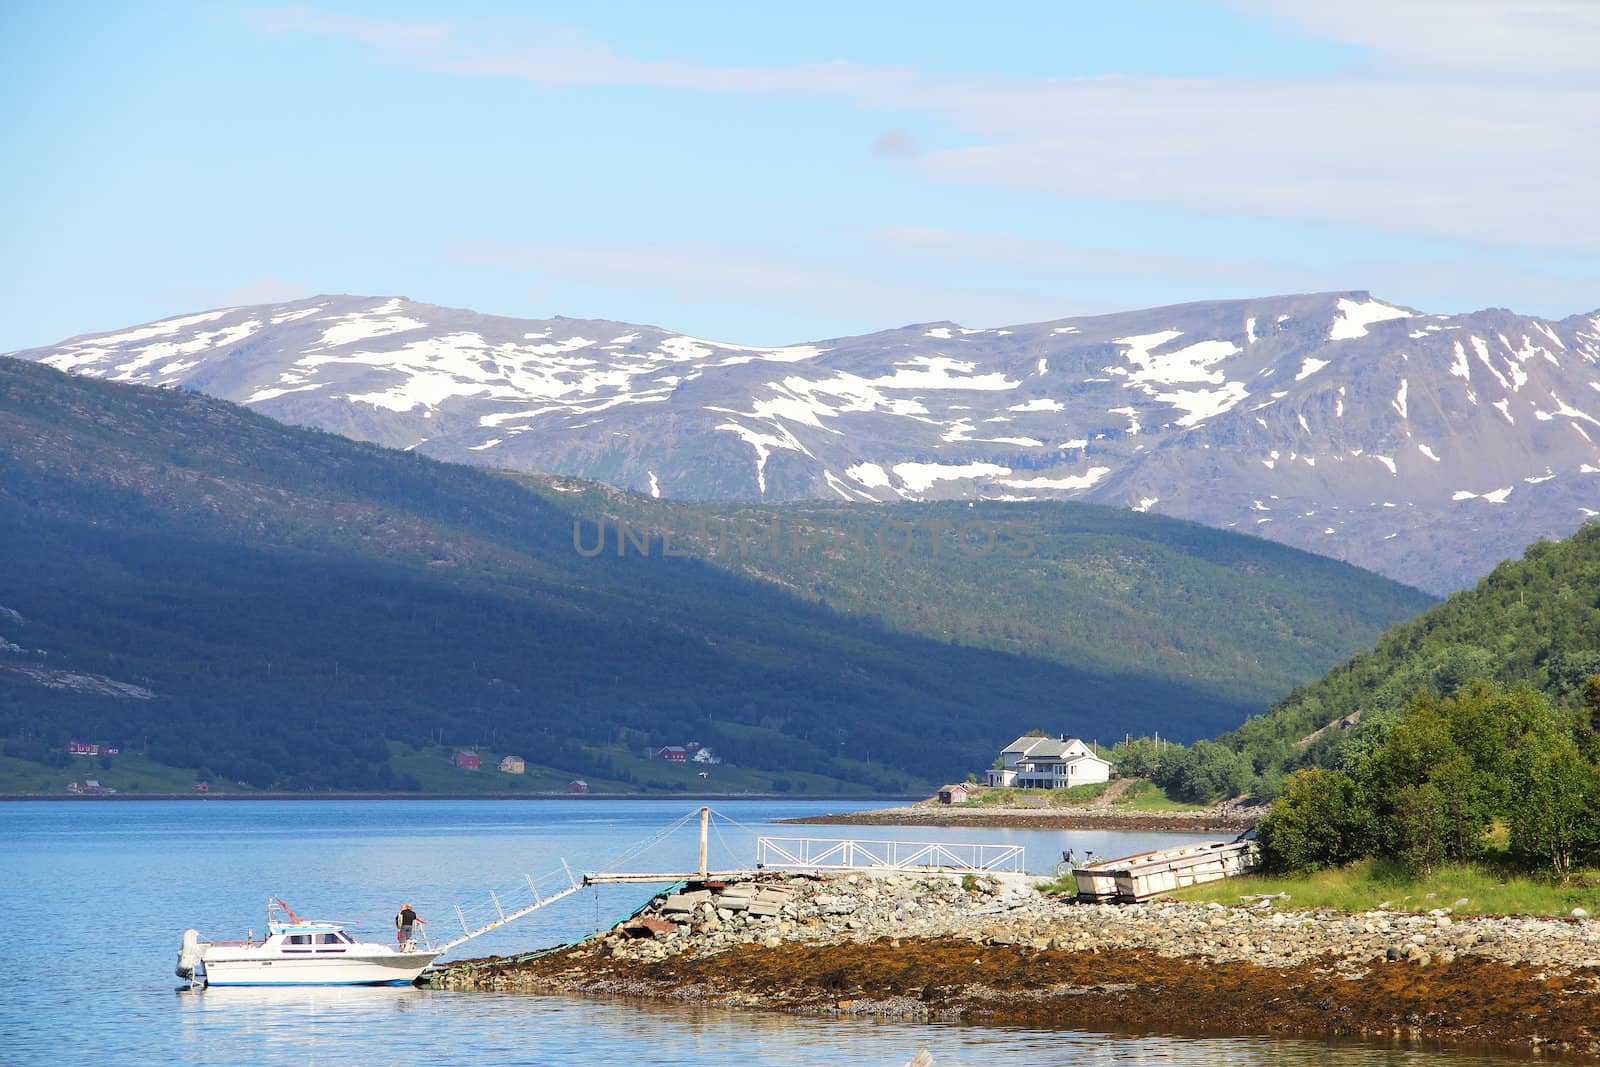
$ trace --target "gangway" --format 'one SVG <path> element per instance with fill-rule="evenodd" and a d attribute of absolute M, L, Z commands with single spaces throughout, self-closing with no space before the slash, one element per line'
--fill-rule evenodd
<path fill-rule="evenodd" d="M 454 912 L 462 933 L 435 947 L 443 952 L 574 894 L 584 887 L 584 882 L 573 874 L 566 862 L 561 860 L 561 870 L 548 872 L 544 879 L 545 887 L 541 888 L 540 879 L 525 874 L 523 881 L 492 889 L 487 894 L 488 899 L 466 907 L 455 905 Z"/>
<path fill-rule="evenodd" d="M 580 877 L 573 872 L 566 859 L 561 859 L 559 869 L 552 869 L 539 876 L 525 875 L 521 880 L 489 890 L 486 898 L 465 906 L 455 904 L 453 911 L 461 932 L 436 946 L 425 935 L 419 938 L 419 944 L 444 952 L 575 894 L 586 886 L 608 881 L 678 881 L 683 875 L 623 876 L 608 879 L 603 872 L 638 856 L 683 826 L 698 813 L 691 811 L 650 838 L 635 845 L 610 861 L 601 872 Z M 707 839 L 710 809 L 702 806 L 698 811 L 700 818 L 700 872 L 703 877 L 707 869 Z"/>
<path fill-rule="evenodd" d="M 487 897 L 468 906 L 456 905 L 453 910 L 461 932 L 432 947 L 444 952 L 577 893 L 587 886 L 634 883 L 671 883 L 698 879 L 751 877 L 766 871 L 842 871 L 962 874 L 1025 873 L 1023 845 L 762 836 L 721 812 L 713 813 L 755 836 L 755 865 L 715 871 L 709 865 L 708 838 L 712 809 L 704 807 L 689 813 L 595 871 L 577 876 L 564 858 L 558 868 L 488 891 Z M 622 871 L 617 868 L 638 857 L 699 814 L 699 859 L 695 871 Z"/>

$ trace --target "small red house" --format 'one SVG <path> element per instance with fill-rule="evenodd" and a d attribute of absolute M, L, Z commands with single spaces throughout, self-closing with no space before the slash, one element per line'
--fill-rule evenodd
<path fill-rule="evenodd" d="M 686 748 L 679 746 L 666 746 L 658 751 L 655 757 L 665 760 L 675 762 L 686 762 L 688 757 Z"/>
<path fill-rule="evenodd" d="M 938 793 L 938 799 L 941 804 L 956 804 L 963 803 L 969 799 L 969 790 L 965 784 L 951 784 L 941 788 Z"/>
<path fill-rule="evenodd" d="M 203 793 L 209 793 L 209 781 L 197 781 L 191 787 L 193 791 Z"/>
<path fill-rule="evenodd" d="M 453 764 L 460 769 L 476 771 L 480 769 L 480 759 L 476 753 L 463 751 L 455 754 Z"/>
<path fill-rule="evenodd" d="M 589 788 L 587 782 L 582 780 L 574 780 L 569 783 L 569 791 L 573 793 L 587 793 Z"/>

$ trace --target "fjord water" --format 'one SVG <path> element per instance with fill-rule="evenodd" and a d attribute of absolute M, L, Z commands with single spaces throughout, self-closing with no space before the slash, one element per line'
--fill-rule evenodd
<path fill-rule="evenodd" d="M 593 1063 L 740 1065 L 841 1064 L 898 1065 L 928 1047 L 941 1067 L 983 1063 L 1250 1064 L 1488 1063 L 1475 1057 L 1267 1040 L 1136 1036 L 808 1017 L 612 999 L 453 992 L 408 988 L 221 989 L 179 994 L 173 968 L 181 932 L 189 926 L 220 940 L 263 931 L 266 899 L 275 894 L 306 915 L 357 921 L 362 939 L 388 940 L 398 904 L 412 901 L 438 937 L 449 935 L 454 905 L 483 899 L 485 891 L 566 861 L 578 872 L 597 868 L 697 807 L 689 800 L 627 801 L 594 799 L 539 801 L 277 801 L 21 802 L 0 804 L 0 893 L 5 919 L 0 958 L 8 984 L 0 999 L 0 1064 L 438 1065 Z M 814 802 L 721 801 L 713 841 L 713 865 L 751 862 L 754 831 L 781 835 L 1021 843 L 1032 871 L 1047 871 L 1065 847 L 1112 856 L 1191 839 L 1182 835 L 773 825 L 775 819 L 868 806 Z M 454 951 L 452 958 L 524 951 L 586 934 L 615 920 L 651 893 L 645 886 L 588 889 Z M 691 825 L 632 860 L 628 869 L 688 870 L 698 847 Z"/>

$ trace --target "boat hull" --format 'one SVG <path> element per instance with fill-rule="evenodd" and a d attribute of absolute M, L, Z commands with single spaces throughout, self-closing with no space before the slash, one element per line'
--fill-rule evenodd
<path fill-rule="evenodd" d="M 287 957 L 243 950 L 208 951 L 203 958 L 205 979 L 207 986 L 410 985 L 441 952 L 419 952 L 360 955 L 352 953 Z"/>

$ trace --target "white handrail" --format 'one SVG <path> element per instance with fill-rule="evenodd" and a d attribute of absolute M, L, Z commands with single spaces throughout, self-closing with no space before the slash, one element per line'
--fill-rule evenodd
<path fill-rule="evenodd" d="M 931 870 L 973 873 L 1024 872 L 1024 849 L 1022 845 L 762 836 L 757 838 L 757 865 L 764 868 L 835 870 Z"/>

